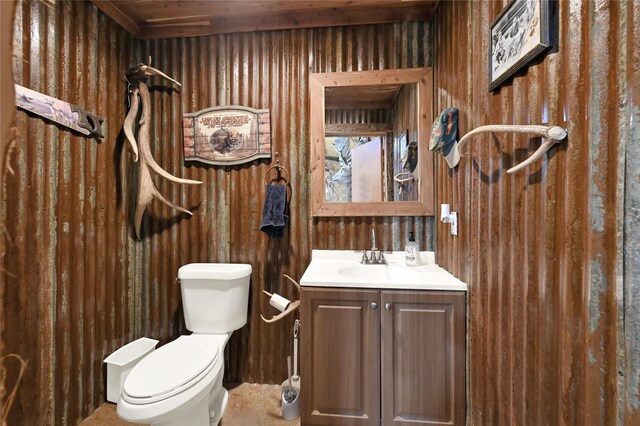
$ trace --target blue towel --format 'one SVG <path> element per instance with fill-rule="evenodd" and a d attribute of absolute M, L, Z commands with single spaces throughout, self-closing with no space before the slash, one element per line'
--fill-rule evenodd
<path fill-rule="evenodd" d="M 267 192 L 264 205 L 261 225 L 260 230 L 264 232 L 271 238 L 277 238 L 279 239 L 284 237 L 284 231 L 289 219 L 287 207 L 287 193 L 285 185 L 269 185 L 267 187 Z"/>

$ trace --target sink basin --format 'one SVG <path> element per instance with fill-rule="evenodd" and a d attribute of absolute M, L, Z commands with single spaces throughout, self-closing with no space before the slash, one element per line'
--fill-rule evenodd
<path fill-rule="evenodd" d="M 351 265 L 338 268 L 336 272 L 340 275 L 349 278 L 361 281 L 384 282 L 391 281 L 396 282 L 407 281 L 414 282 L 422 279 L 426 279 L 426 270 L 422 267 L 418 267 L 395 265 L 366 265 L 358 264 L 356 265 Z"/>
<path fill-rule="evenodd" d="M 436 290 L 457 290 L 465 291 L 467 288 L 465 284 L 437 265 L 434 260 L 433 252 L 421 252 L 421 266 L 409 266 L 405 264 L 404 252 L 385 252 L 386 265 L 365 265 L 360 263 L 362 252 L 330 250 L 313 250 L 311 263 L 305 272 L 300 282 L 303 287 L 334 287 L 357 288 L 396 289 Z"/>
<path fill-rule="evenodd" d="M 387 265 L 361 265 L 354 265 L 338 268 L 337 273 L 345 277 L 360 280 L 373 281 L 377 282 L 381 280 L 388 280 L 390 277 Z"/>

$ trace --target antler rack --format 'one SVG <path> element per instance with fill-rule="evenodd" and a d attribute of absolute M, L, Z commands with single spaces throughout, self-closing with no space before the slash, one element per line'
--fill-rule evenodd
<path fill-rule="evenodd" d="M 458 144 L 458 149 L 462 154 L 464 145 L 474 136 L 482 133 L 493 132 L 502 132 L 529 133 L 541 136 L 545 139 L 539 148 L 529 157 L 521 163 L 507 170 L 507 173 L 513 173 L 522 169 L 528 166 L 540 158 L 554 145 L 560 142 L 566 138 L 568 132 L 564 128 L 557 126 L 529 125 L 485 125 L 477 128 L 471 131 L 461 138 Z"/>
<path fill-rule="evenodd" d="M 165 204 L 179 211 L 192 215 L 190 211 L 167 200 L 156 188 L 151 178 L 150 168 L 165 179 L 182 184 L 202 184 L 201 181 L 179 178 L 170 174 L 159 166 L 151 154 L 150 143 L 151 103 L 149 91 L 146 82 L 149 76 L 159 76 L 181 86 L 179 82 L 160 71 L 151 67 L 151 57 L 149 57 L 149 64 L 141 63 L 129 69 L 125 78 L 129 86 L 130 98 L 130 108 L 124 122 L 124 132 L 133 152 L 133 159 L 136 163 L 140 155 L 140 176 L 135 215 L 135 231 L 138 239 L 140 235 L 140 227 L 144 211 L 155 197 Z M 139 122 L 138 141 L 134 135 L 134 124 L 139 111 L 140 99 L 142 104 L 142 115 Z"/>

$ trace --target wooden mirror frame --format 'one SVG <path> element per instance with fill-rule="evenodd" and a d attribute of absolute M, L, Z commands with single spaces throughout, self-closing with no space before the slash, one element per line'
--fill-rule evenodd
<path fill-rule="evenodd" d="M 433 159 L 432 152 L 428 150 L 429 138 L 429 129 L 433 120 L 433 81 L 431 68 L 408 68 L 400 69 L 331 73 L 311 73 L 309 79 L 310 101 L 311 169 L 312 213 L 313 217 L 337 216 L 434 216 Z M 418 141 L 419 201 L 401 201 L 373 202 L 326 202 L 325 189 L 325 87 L 368 86 L 380 84 L 411 84 L 415 82 L 418 86 L 417 96 L 418 110 L 417 130 Z"/>

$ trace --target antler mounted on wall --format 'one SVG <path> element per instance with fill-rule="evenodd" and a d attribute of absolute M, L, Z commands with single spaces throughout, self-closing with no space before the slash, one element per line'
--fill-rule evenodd
<path fill-rule="evenodd" d="M 141 63 L 129 69 L 126 78 L 129 85 L 130 97 L 130 109 L 124 121 L 124 132 L 133 152 L 134 162 L 140 158 L 140 176 L 135 215 L 135 229 L 136 235 L 139 239 L 141 222 L 145 208 L 155 197 L 165 204 L 182 212 L 192 215 L 190 211 L 174 204 L 167 200 L 156 188 L 151 178 L 149 167 L 159 175 L 173 182 L 184 184 L 201 184 L 203 182 L 175 177 L 160 167 L 151 155 L 150 142 L 151 101 L 149 91 L 146 82 L 149 76 L 160 76 L 180 86 L 181 84 L 160 71 L 151 67 L 151 56 L 148 65 Z M 139 111 L 140 99 L 142 104 L 142 115 L 139 123 L 138 138 L 137 143 L 134 134 L 135 120 Z"/>
<path fill-rule="evenodd" d="M 481 133 L 496 132 L 530 133 L 542 136 L 545 139 L 541 145 L 531 156 L 521 163 L 507 170 L 507 173 L 513 173 L 522 169 L 528 166 L 543 156 L 554 144 L 559 143 L 566 138 L 568 132 L 564 128 L 557 126 L 529 125 L 485 125 L 477 128 L 471 131 L 461 138 L 458 144 L 458 149 L 462 152 L 465 144 L 474 136 Z"/>

